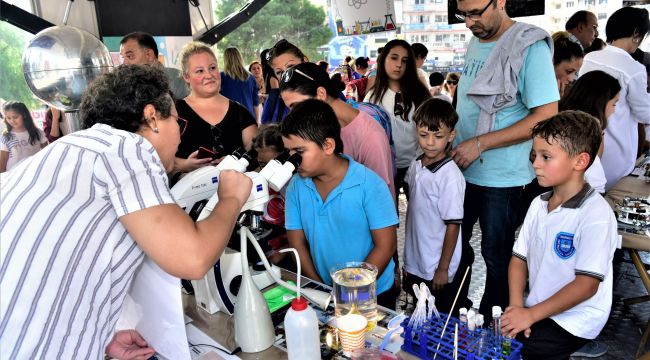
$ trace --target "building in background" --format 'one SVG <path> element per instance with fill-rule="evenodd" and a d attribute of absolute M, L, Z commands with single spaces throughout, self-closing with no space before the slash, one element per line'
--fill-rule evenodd
<path fill-rule="evenodd" d="M 472 35 L 470 31 L 462 24 L 448 25 L 448 16 L 447 0 L 403 0 L 402 5 L 402 17 L 403 23 L 401 27 L 404 39 L 410 43 L 422 43 L 430 50 L 423 68 L 426 72 L 438 71 L 442 72 L 455 71 L 462 69 L 467 44 Z"/>
<path fill-rule="evenodd" d="M 418 42 L 425 44 L 430 51 L 423 69 L 429 72 L 434 71 L 461 71 L 464 64 L 465 51 L 472 34 L 463 24 L 448 25 L 448 15 L 447 0 L 401 0 L 402 17 L 399 22 L 401 29 L 401 37 L 410 43 Z M 623 6 L 623 0 L 546 0 L 545 5 L 545 14 L 537 16 L 519 17 L 515 20 L 537 25 L 551 33 L 564 30 L 565 23 L 571 15 L 580 10 L 589 10 L 598 16 L 600 36 L 605 41 L 604 31 L 607 19 L 615 11 Z M 648 47 L 648 40 L 644 49 Z M 398 7 L 396 2 L 396 12 Z"/>

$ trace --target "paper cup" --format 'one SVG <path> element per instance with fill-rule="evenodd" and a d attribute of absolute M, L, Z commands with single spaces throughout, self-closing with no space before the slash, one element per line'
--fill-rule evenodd
<path fill-rule="evenodd" d="M 348 314 L 338 318 L 337 323 L 338 333 L 341 346 L 344 352 L 349 355 L 352 350 L 355 349 L 363 348 L 365 344 L 365 334 L 368 321 L 363 315 L 357 314 Z"/>

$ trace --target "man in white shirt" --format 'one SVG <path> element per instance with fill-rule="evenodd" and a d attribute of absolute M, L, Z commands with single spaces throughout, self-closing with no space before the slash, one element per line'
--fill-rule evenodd
<path fill-rule="evenodd" d="M 650 96 L 647 92 L 647 73 L 645 67 L 633 59 L 631 55 L 650 31 L 650 21 L 647 10 L 629 7 L 618 9 L 609 19 L 606 28 L 607 41 L 611 44 L 602 50 L 589 53 L 585 57 L 580 72 L 583 75 L 590 71 L 601 70 L 616 78 L 620 82 L 621 90 L 615 111 L 608 120 L 608 125 L 605 130 L 604 143 L 604 150 L 601 159 L 607 180 L 606 191 L 617 182 L 633 170 L 637 155 L 638 133 L 638 124 L 650 124 Z"/>

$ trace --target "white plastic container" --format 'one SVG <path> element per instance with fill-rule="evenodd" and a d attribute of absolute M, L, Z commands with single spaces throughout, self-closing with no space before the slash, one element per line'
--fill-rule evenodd
<path fill-rule="evenodd" d="M 293 300 L 290 308 L 287 312 L 284 319 L 284 324 L 288 356 L 289 360 L 308 360 L 315 359 L 317 360 L 321 358 L 320 347 L 320 340 L 318 324 L 318 319 L 316 313 L 307 303 L 306 299 L 300 297 Z"/>

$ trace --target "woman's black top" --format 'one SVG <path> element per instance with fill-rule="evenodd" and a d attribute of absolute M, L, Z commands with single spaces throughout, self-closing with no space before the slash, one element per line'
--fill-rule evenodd
<path fill-rule="evenodd" d="M 242 131 L 249 126 L 256 124 L 256 121 L 249 111 L 241 105 L 233 101 L 229 101 L 228 110 L 222 121 L 216 125 L 211 125 L 198 115 L 183 99 L 176 101 L 176 106 L 179 117 L 188 120 L 187 128 L 181 136 L 181 141 L 176 156 L 180 158 L 186 158 L 201 146 L 210 149 L 216 148 L 217 149 L 223 148 L 223 154 L 220 156 L 226 155 L 243 146 L 242 137 Z"/>

